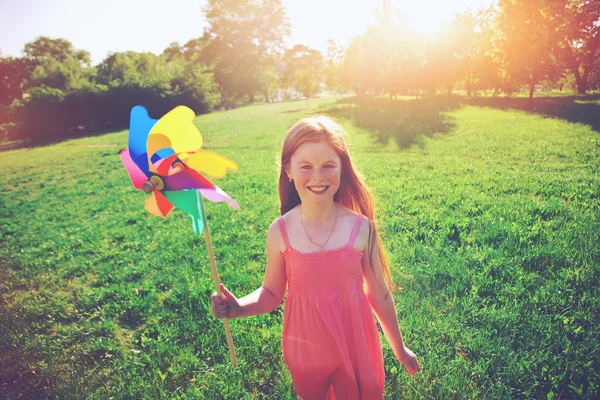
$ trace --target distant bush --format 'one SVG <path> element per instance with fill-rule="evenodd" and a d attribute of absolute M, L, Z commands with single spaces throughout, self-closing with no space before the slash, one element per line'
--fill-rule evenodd
<path fill-rule="evenodd" d="M 169 87 L 145 87 L 133 84 L 111 87 L 104 85 L 96 85 L 66 94 L 60 90 L 43 86 L 32 88 L 24 100 L 15 102 L 10 113 L 2 122 L 11 124 L 2 128 L 2 140 L 6 141 L 8 137 L 38 141 L 68 137 L 81 132 L 96 132 L 108 129 L 127 128 L 130 110 L 136 105 L 142 105 L 147 108 L 151 116 L 158 118 L 176 106 L 183 105 L 190 107 L 197 114 L 209 112 L 220 102 L 220 92 L 210 74 L 200 74 L 189 70 L 177 83 L 174 90 Z"/>

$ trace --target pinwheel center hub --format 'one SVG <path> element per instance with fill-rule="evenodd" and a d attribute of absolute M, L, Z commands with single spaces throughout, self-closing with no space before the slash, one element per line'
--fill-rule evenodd
<path fill-rule="evenodd" d="M 155 190 L 162 190 L 164 187 L 164 183 L 162 179 L 158 176 L 154 175 L 147 181 L 142 184 L 142 190 L 146 193 L 150 194 L 151 193 Z"/>

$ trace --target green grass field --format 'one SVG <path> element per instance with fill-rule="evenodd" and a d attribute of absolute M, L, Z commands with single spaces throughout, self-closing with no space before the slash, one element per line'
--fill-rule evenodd
<path fill-rule="evenodd" d="M 383 239 L 394 264 L 393 276 L 404 289 L 394 294 L 404 339 L 420 360 L 422 370 L 411 378 L 397 362 L 383 337 L 386 374 L 386 398 L 446 399 L 485 398 L 588 399 L 600 397 L 600 199 L 600 142 L 597 119 L 592 121 L 588 111 L 600 115 L 597 98 L 564 100 L 562 109 L 552 100 L 536 99 L 539 108 L 523 109 L 513 100 L 408 99 L 389 104 L 386 99 L 327 98 L 310 100 L 308 110 L 304 101 L 253 106 L 199 116 L 195 122 L 204 136 L 204 147 L 236 160 L 240 170 L 216 182 L 242 205 L 240 212 L 220 204 L 206 204 L 219 269 L 223 282 L 239 297 L 261 285 L 265 262 L 264 244 L 269 223 L 278 216 L 277 158 L 285 132 L 300 117 L 320 112 L 336 117 L 347 129 L 353 159 L 376 196 Z M 240 366 L 231 367 L 222 323 L 211 316 L 209 295 L 214 291 L 203 237 L 194 235 L 187 215 L 175 210 L 166 220 L 147 214 L 142 205 L 147 195 L 133 188 L 117 154 L 127 144 L 127 131 L 0 153 L 0 392 L 1 399 L 35 398 L 296 399 L 281 353 L 282 307 L 268 315 L 230 321 Z"/>

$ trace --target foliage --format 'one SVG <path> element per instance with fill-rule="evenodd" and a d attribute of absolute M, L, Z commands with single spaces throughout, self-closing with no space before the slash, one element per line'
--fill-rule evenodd
<path fill-rule="evenodd" d="M 316 94 L 323 77 L 324 65 L 324 60 L 322 54 L 318 51 L 303 45 L 296 45 L 286 51 L 284 58 L 286 64 L 285 71 L 283 75 L 283 83 L 294 88 L 300 92 L 306 99 L 310 98 Z"/>
<path fill-rule="evenodd" d="M 26 44 L 24 50 L 24 59 L 27 60 L 30 71 L 28 78 L 25 84 L 25 88 L 32 88 L 43 86 L 60 90 L 66 92 L 82 89 L 90 86 L 96 71 L 91 65 L 89 53 L 87 51 L 74 49 L 71 43 L 64 39 L 53 39 L 43 36 L 38 38 L 33 42 Z"/>
<path fill-rule="evenodd" d="M 588 90 L 590 83 L 589 79 L 600 54 L 600 1 L 594 0 L 585 0 L 569 1 L 564 0 L 553 3 L 553 11 L 558 14 L 558 18 L 553 21 L 558 24 L 557 28 L 558 38 L 555 50 L 557 56 L 563 67 L 574 74 L 578 93 L 583 94 Z"/>
<path fill-rule="evenodd" d="M 350 43 L 345 53 L 342 70 L 342 81 L 344 86 L 349 88 L 359 95 L 364 94 L 369 89 L 373 70 L 372 65 L 365 55 L 364 37 L 356 36 Z"/>
<path fill-rule="evenodd" d="M 328 39 L 328 47 L 325 62 L 325 84 L 328 89 L 335 92 L 343 92 L 345 88 L 342 82 L 343 71 L 344 51 L 343 47 L 339 45 L 332 39 Z"/>
<path fill-rule="evenodd" d="M 545 79 L 554 79 L 559 78 L 561 71 L 552 51 L 556 45 L 555 22 L 552 17 L 543 15 L 544 6 L 551 3 L 541 0 L 532 0 L 520 1 L 504 0 L 499 2 L 502 39 L 500 43 L 502 58 L 513 83 L 519 84 L 526 84 L 529 88 L 531 102 L 535 85 Z"/>
<path fill-rule="evenodd" d="M 349 89 L 360 95 L 388 95 L 391 103 L 398 96 L 434 96 L 438 91 L 466 93 L 467 97 L 476 97 L 493 90 L 493 96 L 518 94 L 526 88 L 532 105 L 534 92 L 540 88 L 561 90 L 575 86 L 579 94 L 598 89 L 600 82 L 599 64 L 600 44 L 600 0 L 504 0 L 476 12 L 467 9 L 457 14 L 438 32 L 428 39 L 410 27 L 406 17 L 387 0 L 377 9 L 376 20 L 363 35 L 355 37 L 346 49 L 330 41 L 325 61 L 320 53 L 301 45 L 284 50 L 283 38 L 289 35 L 290 27 L 281 0 L 210 0 L 204 9 L 208 25 L 202 37 L 190 39 L 182 45 L 174 41 L 159 55 L 131 51 L 111 54 L 93 67 L 87 51 L 74 48 L 68 40 L 42 36 L 25 45 L 22 58 L 0 57 L 0 140 L 50 140 L 126 126 L 128 108 L 141 103 L 160 115 L 176 104 L 188 105 L 197 113 L 209 112 L 216 107 L 229 108 L 259 100 L 269 102 L 274 97 L 287 99 L 292 91 L 281 91 L 286 87 L 293 87 L 307 98 L 315 96 L 323 83 L 331 90 L 341 93 Z"/>
<path fill-rule="evenodd" d="M 247 97 L 252 103 L 256 93 L 264 93 L 272 84 L 274 76 L 272 73 L 262 73 L 267 69 L 275 67 L 275 57 L 283 52 L 283 38 L 289 34 L 290 27 L 280 0 L 256 0 L 248 1 L 226 0 L 210 0 L 204 10 L 208 26 L 205 32 L 204 39 L 207 44 L 202 53 L 213 66 L 215 79 L 222 89 L 224 97 L 230 101 L 234 101 Z"/>
<path fill-rule="evenodd" d="M 6 57 L 0 57 L 0 106 L 8 106 L 16 99 L 22 98 L 23 94 L 23 85 L 27 75 L 27 62 L 24 58 Z"/>

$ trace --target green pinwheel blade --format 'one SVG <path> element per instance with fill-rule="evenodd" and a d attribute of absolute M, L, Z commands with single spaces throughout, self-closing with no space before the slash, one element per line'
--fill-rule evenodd
<path fill-rule="evenodd" d="M 166 191 L 162 192 L 165 196 L 174 206 L 188 214 L 192 219 L 193 228 L 195 233 L 200 234 L 203 232 L 204 226 L 204 212 L 199 191 L 195 189 L 190 189 L 192 190 Z"/>

